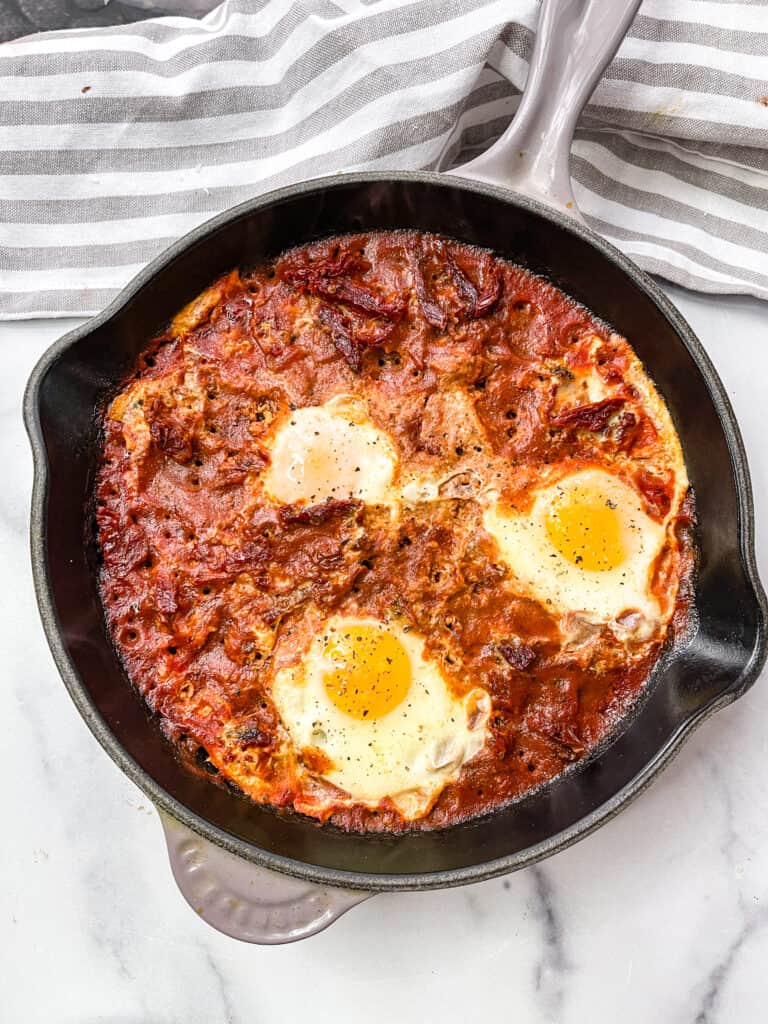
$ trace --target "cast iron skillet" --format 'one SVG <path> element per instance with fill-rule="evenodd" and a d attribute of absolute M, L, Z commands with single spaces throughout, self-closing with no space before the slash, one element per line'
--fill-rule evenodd
<path fill-rule="evenodd" d="M 457 885 L 515 870 L 563 848 L 605 822 L 645 787 L 705 717 L 739 697 L 755 681 L 766 656 L 766 606 L 754 562 L 752 501 L 745 454 L 734 417 L 720 380 L 689 326 L 649 278 L 581 222 L 573 206 L 567 158 L 576 117 L 631 21 L 640 0 L 545 0 L 526 96 L 511 128 L 492 151 L 460 171 L 478 182 L 429 173 L 351 174 L 295 185 L 243 204 L 191 232 L 140 274 L 105 312 L 55 343 L 35 367 L 26 393 L 25 416 L 36 462 L 31 531 L 35 583 L 45 631 L 64 682 L 89 727 L 108 753 L 163 813 L 175 876 L 186 896 L 216 927 L 253 942 L 288 941 L 317 931 L 372 891 L 424 889 Z M 297 818 L 281 817 L 189 775 L 179 764 L 129 683 L 108 639 L 97 589 L 90 494 L 99 442 L 97 411 L 158 327 L 220 274 L 239 264 L 251 265 L 290 246 L 341 232 L 405 227 L 443 233 L 490 249 L 545 276 L 628 337 L 664 396 L 679 432 L 697 499 L 701 556 L 695 598 L 697 625 L 688 643 L 666 656 L 643 700 L 615 738 L 580 769 L 554 781 L 541 791 L 490 817 L 442 831 L 393 837 L 350 835 Z M 491 184 L 498 177 L 515 183 L 517 195 Z"/>

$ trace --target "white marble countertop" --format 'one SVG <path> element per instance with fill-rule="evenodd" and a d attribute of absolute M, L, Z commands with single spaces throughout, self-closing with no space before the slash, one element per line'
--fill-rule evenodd
<path fill-rule="evenodd" d="M 0 861 L 0 1020 L 4 1024 L 278 1024 L 309 1011 L 314 1024 L 504 1020 L 551 1024 L 749 1024 L 766 1020 L 768 940 L 768 686 L 763 678 L 745 697 L 707 722 L 652 788 L 607 826 L 556 858 L 507 878 L 442 892 L 380 896 L 354 909 L 324 933 L 292 946 L 267 948 L 244 945 L 211 930 L 185 903 L 172 882 L 157 814 L 94 741 L 59 681 L 39 624 L 28 562 L 27 538 L 31 461 L 19 411 L 24 383 L 36 358 L 72 321 L 0 324 L 3 370 L 0 379 L 0 455 L 5 469 L 0 494 L 0 561 L 6 573 L 0 591 L 0 660 L 4 822 Z M 705 344 L 724 380 L 745 436 L 756 494 L 758 550 L 764 580 L 768 580 L 768 448 L 765 425 L 768 400 L 768 306 L 749 300 L 699 296 L 668 289 Z"/>

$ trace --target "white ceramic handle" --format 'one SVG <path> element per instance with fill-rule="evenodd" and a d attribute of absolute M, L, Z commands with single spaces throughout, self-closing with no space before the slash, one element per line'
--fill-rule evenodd
<path fill-rule="evenodd" d="M 354 906 L 372 896 L 371 892 L 322 887 L 254 865 L 212 844 L 163 812 L 158 811 L 165 834 L 173 877 L 186 901 L 212 927 L 234 938 L 251 943 L 272 945 L 297 941 L 323 930 Z"/>
<path fill-rule="evenodd" d="M 637 11 L 641 0 L 543 0 L 525 91 L 518 110 L 509 127 L 496 143 L 479 157 L 449 173 L 506 187 L 547 203 L 581 220 L 573 198 L 570 173 L 570 149 L 577 120 L 605 69 L 615 54 Z"/>

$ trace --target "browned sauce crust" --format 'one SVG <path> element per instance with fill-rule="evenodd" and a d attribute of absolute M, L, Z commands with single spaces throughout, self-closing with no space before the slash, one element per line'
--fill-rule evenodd
<path fill-rule="evenodd" d="M 413 827 L 438 828 L 491 810 L 543 784 L 581 759 L 614 728 L 634 703 L 664 645 L 685 627 L 693 560 L 691 496 L 682 503 L 655 571 L 654 590 L 676 594 L 672 624 L 629 650 L 604 626 L 583 627 L 586 634 L 564 643 L 561 624 L 543 603 L 509 592 L 509 574 L 474 502 L 464 500 L 474 475 L 498 466 L 505 497 L 524 496 L 552 463 L 615 469 L 642 494 L 647 514 L 660 522 L 669 510 L 676 483 L 656 453 L 659 425 L 628 371 L 638 362 L 626 342 L 551 285 L 524 270 L 465 245 L 415 233 L 381 233 L 328 240 L 285 254 L 272 265 L 222 278 L 151 342 L 104 419 L 104 447 L 96 490 L 102 592 L 108 627 L 130 677 L 192 766 L 273 806 L 292 808 L 300 796 L 291 762 L 277 756 L 279 720 L 269 692 L 275 665 L 300 657 L 308 615 L 396 615 L 427 638 L 427 651 L 459 694 L 470 684 L 487 689 L 493 700 L 489 742 Z M 401 459 L 437 476 L 454 466 L 457 474 L 440 502 L 417 502 L 404 508 L 395 530 L 382 510 L 351 499 L 280 508 L 259 498 L 255 483 L 268 465 L 270 429 L 293 408 L 321 405 L 341 392 L 365 397 L 374 422 L 395 440 Z M 406 823 L 387 799 L 377 808 L 330 806 L 324 815 L 343 828 L 400 831 Z M 604 383 L 609 396 L 592 401 L 563 387 L 587 369 Z M 457 394 L 475 410 L 474 433 L 456 410 Z"/>

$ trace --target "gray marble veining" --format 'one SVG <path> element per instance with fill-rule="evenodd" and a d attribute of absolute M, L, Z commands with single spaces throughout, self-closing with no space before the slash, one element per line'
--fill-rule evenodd
<path fill-rule="evenodd" d="M 549 873 L 544 865 L 538 864 L 529 869 L 528 873 L 534 889 L 536 913 L 541 929 L 541 956 L 534 973 L 534 982 L 545 1020 L 559 1020 L 563 1018 L 566 974 L 571 968 L 565 952 L 563 927 L 558 912 L 558 906 Z"/>

